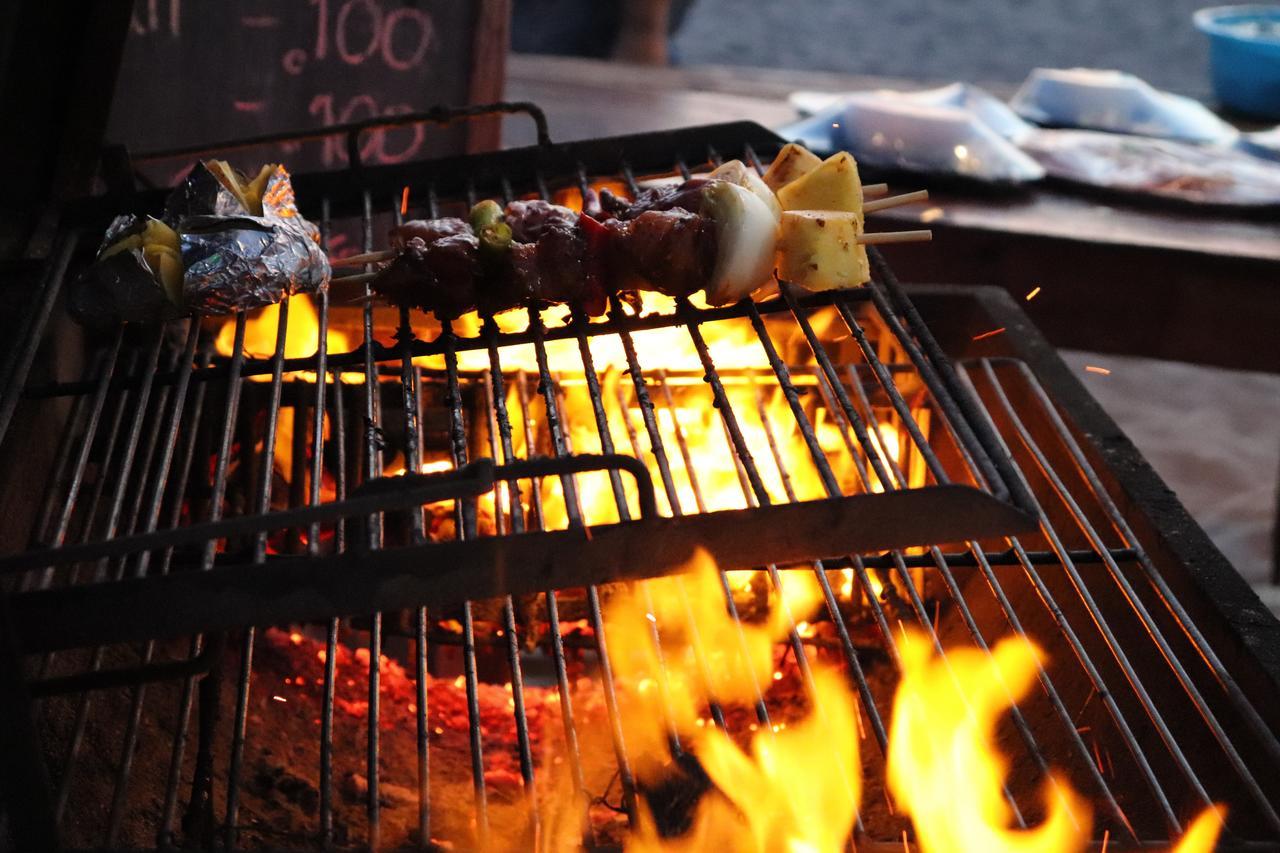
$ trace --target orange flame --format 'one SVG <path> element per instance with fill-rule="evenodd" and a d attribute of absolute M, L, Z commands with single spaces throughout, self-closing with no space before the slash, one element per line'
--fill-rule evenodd
<path fill-rule="evenodd" d="M 815 712 L 799 723 L 758 731 L 745 752 L 725 732 L 707 725 L 702 713 L 708 702 L 747 704 L 773 681 L 773 645 L 787 633 L 792 615 L 805 615 L 818 601 L 815 586 L 790 575 L 778 601 L 761 624 L 739 624 L 727 614 L 718 572 L 708 556 L 699 551 L 690 564 L 688 574 L 651 582 L 611 600 L 606 617 L 611 663 L 622 684 L 632 686 L 635 694 L 622 704 L 624 732 L 640 781 L 653 783 L 670 773 L 673 760 L 667 738 L 669 725 L 687 740 L 719 792 L 701 800 L 688 835 L 676 840 L 660 839 L 652 818 L 642 808 L 639 822 L 625 849 L 634 853 L 654 851 L 750 850 L 839 851 L 853 826 L 860 794 L 856 703 L 842 676 L 818 665 L 815 670 Z M 661 648 L 654 642 L 654 625 L 662 632 Z M 825 760 L 812 761 L 819 751 Z"/>
<path fill-rule="evenodd" d="M 997 719 L 1032 686 L 1041 658 L 1039 649 L 1023 636 L 1002 640 L 990 655 L 977 649 L 952 649 L 944 659 L 934 659 L 931 643 L 918 633 L 905 631 L 900 646 L 903 674 L 895 696 L 889 741 L 887 783 L 900 811 L 912 818 L 923 851 L 981 850 L 996 853 L 1048 853 L 1081 849 L 1089 837 L 1091 818 L 1089 807 L 1062 778 L 1051 776 L 1046 793 L 1047 819 L 1037 827 L 1025 830 L 1009 830 L 1012 813 L 1001 792 L 1009 766 L 994 742 Z"/>
<path fill-rule="evenodd" d="M 923 852 L 982 851 L 986 853 L 1070 853 L 1084 849 L 1091 834 L 1091 809 L 1062 776 L 1051 773 L 1044 791 L 1047 818 L 1038 826 L 1023 831 L 1009 828 L 1012 815 L 1002 790 L 1009 765 L 994 741 L 998 718 L 1029 691 L 1044 660 L 1040 649 L 1023 635 L 1003 639 L 990 654 L 976 648 L 949 649 L 945 659 L 934 656 L 932 644 L 918 631 L 905 631 L 900 645 L 903 675 L 895 695 L 886 770 L 888 787 L 900 811 L 911 817 Z M 1172 853 L 1208 853 L 1216 842 L 1225 812 L 1221 807 L 1210 807 L 1197 818 Z"/>
<path fill-rule="evenodd" d="M 1196 818 L 1171 853 L 1209 853 L 1214 849 L 1225 818 L 1226 810 L 1225 806 L 1217 805 L 1206 809 Z"/>
<path fill-rule="evenodd" d="M 319 329 L 319 316 L 312 298 L 304 294 L 289 297 L 289 311 L 284 350 L 285 358 L 307 358 L 316 355 Z M 251 358 L 268 358 L 274 355 L 277 342 L 280 308 L 279 304 L 272 304 L 250 313 L 245 325 L 244 352 Z M 216 351 L 223 356 L 232 356 L 235 339 L 235 322 L 227 319 L 219 329 L 215 344 Z M 328 352 L 345 353 L 351 348 L 350 340 L 344 331 L 329 327 L 326 337 Z M 315 382 L 315 372 L 304 371 L 288 375 Z M 269 375 L 256 375 L 249 378 L 255 381 L 269 381 Z M 360 381 L 356 374 L 344 375 L 344 381 Z"/>

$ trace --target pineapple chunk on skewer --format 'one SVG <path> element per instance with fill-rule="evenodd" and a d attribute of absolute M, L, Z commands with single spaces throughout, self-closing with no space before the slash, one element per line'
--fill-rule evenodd
<path fill-rule="evenodd" d="M 788 184 L 802 177 L 820 166 L 823 161 L 807 149 L 796 143 L 788 143 L 779 153 L 764 174 L 763 179 L 764 183 L 776 192 Z"/>
<path fill-rule="evenodd" d="M 777 191 L 778 199 L 784 210 L 820 210 L 849 212 L 856 215 L 860 234 L 864 225 L 862 187 L 856 162 L 849 152 L 839 152 L 826 159 L 816 168 Z"/>
<path fill-rule="evenodd" d="M 777 271 L 780 278 L 813 291 L 855 288 L 871 280 L 867 251 L 859 242 L 861 231 L 860 215 L 853 212 L 833 210 L 785 210 L 782 216 L 776 260 Z"/>

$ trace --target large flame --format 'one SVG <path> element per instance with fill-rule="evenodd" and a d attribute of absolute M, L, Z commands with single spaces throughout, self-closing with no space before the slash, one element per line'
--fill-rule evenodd
<path fill-rule="evenodd" d="M 285 358 L 307 358 L 315 355 L 318 349 L 319 315 L 311 297 L 303 293 L 289 298 L 289 312 L 284 351 Z M 274 355 L 278 337 L 280 304 L 271 304 L 249 314 L 245 326 L 244 351 L 250 358 L 268 358 Z M 233 355 L 236 322 L 229 319 L 219 328 L 214 348 L 221 356 Z M 345 353 L 352 347 L 347 333 L 330 326 L 325 337 L 329 353 Z M 314 382 L 316 377 L 313 371 L 289 374 Z M 250 378 L 256 381 L 267 381 L 270 377 L 266 375 L 256 375 Z M 344 377 L 344 381 L 359 381 L 355 373 Z"/>
<path fill-rule="evenodd" d="M 936 853 L 969 850 L 997 853 L 1047 853 L 1080 849 L 1090 836 L 1091 818 L 1089 807 L 1060 777 L 1050 779 L 1046 793 L 1047 820 L 1033 829 L 1010 830 L 1012 815 L 1001 789 L 1009 767 L 994 740 L 996 721 L 1034 683 L 1041 656 L 1034 644 L 1022 636 L 1002 640 L 989 655 L 977 649 L 952 649 L 945 658 L 934 658 L 931 643 L 920 634 L 906 631 L 899 645 L 903 674 L 895 696 L 889 743 L 887 782 L 900 811 L 912 817 L 922 849 Z"/>
<path fill-rule="evenodd" d="M 1002 792 L 1009 765 L 994 740 L 998 719 L 1031 688 L 1043 661 L 1042 653 L 1032 641 L 1020 635 L 1003 639 L 990 654 L 976 648 L 951 648 L 944 658 L 934 655 L 932 644 L 918 631 L 904 631 L 899 647 L 904 672 L 895 695 L 887 761 L 887 783 L 900 812 L 911 817 L 921 849 L 927 853 L 1071 853 L 1085 849 L 1090 837 L 1091 809 L 1062 776 L 1055 774 L 1046 781 L 1044 794 L 1046 817 L 1038 826 L 1024 830 L 1010 828 L 1012 814 Z M 1205 853 L 1212 850 L 1222 825 L 1224 810 L 1215 806 L 1200 814 L 1173 853 Z"/>
<path fill-rule="evenodd" d="M 711 780 L 736 810 L 736 815 L 700 814 L 697 826 L 723 826 L 730 819 L 743 822 L 753 844 L 717 845 L 717 849 L 785 850 L 794 853 L 835 853 L 842 850 L 856 817 L 860 794 L 857 708 L 843 676 L 822 668 L 815 672 L 815 710 L 805 720 L 778 733 L 761 731 L 752 739 L 750 755 L 745 753 L 720 729 L 707 729 L 694 746 Z"/>
<path fill-rule="evenodd" d="M 815 586 L 794 575 L 763 622 L 742 624 L 729 617 L 719 574 L 708 556 L 698 552 L 686 575 L 655 581 L 612 599 L 606 615 L 611 662 L 621 682 L 636 689 L 622 705 L 623 728 L 629 752 L 638 757 L 633 770 L 643 786 L 657 784 L 674 771 L 669 734 L 674 729 L 701 764 L 717 791 L 701 799 L 688 832 L 677 840 L 661 838 L 649 813 L 642 807 L 638 826 L 626 845 L 631 852 L 731 850 L 839 852 L 853 825 L 860 794 L 856 703 L 842 676 L 816 665 L 813 710 L 807 718 L 783 730 L 760 729 L 745 752 L 727 733 L 708 725 L 701 715 L 708 703 L 749 705 L 772 681 L 774 644 L 789 630 L 792 617 L 807 615 L 817 602 Z M 655 629 L 661 633 L 661 646 L 654 641 Z"/>

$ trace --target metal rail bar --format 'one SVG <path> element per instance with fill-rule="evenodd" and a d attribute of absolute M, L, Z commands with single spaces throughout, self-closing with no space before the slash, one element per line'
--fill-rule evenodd
<path fill-rule="evenodd" d="M 1109 575 L 1121 591 L 1143 627 L 1217 743 L 1233 770 L 1243 783 L 1274 830 L 1280 833 L 1280 817 L 1213 712 L 1168 643 L 1129 581 L 1101 547 L 1101 551 Z M 1100 536 L 1048 460 L 1012 404 L 989 363 L 982 364 L 984 374 L 996 394 L 1005 416 L 1009 418 L 1021 443 L 1032 455 L 1038 468 L 1049 480 L 1057 497 L 1071 509 L 1072 517 L 1086 534 L 1096 549 L 1101 545 Z M 1170 735 L 1174 756 L 1183 772 L 1189 774 L 1194 788 L 1208 801 L 1208 795 Z M 1108 645 L 1119 660 L 1126 657 L 1103 620 L 1099 624 L 1107 638 Z M 1156 725 L 1164 736 L 1162 718 Z M 1135 684 L 1135 690 L 1144 691 L 1140 681 Z M 1127 661 L 1121 665 L 1128 668 Z"/>
<path fill-rule="evenodd" d="M 1083 764 L 1110 811 L 1131 840 L 1137 841 L 1138 836 L 1128 816 L 1120 806 L 1100 770 L 1095 764 L 1083 739 L 1051 679 L 1043 666 L 1038 666 L 1037 677 L 1055 712 L 1064 726 L 1064 730 L 1080 756 Z M 1010 627 L 1019 634 L 1026 634 L 1021 621 L 992 569 L 986 553 L 978 542 L 970 541 L 968 554 L 974 561 L 999 604 Z M 872 434 L 879 436 L 880 426 L 872 406 L 856 375 L 850 370 L 850 386 L 867 418 Z M 935 567 L 954 567 L 960 564 L 954 556 L 945 554 L 935 545 L 929 548 L 928 558 Z M 892 455 L 886 454 L 886 459 L 894 474 L 894 480 L 898 487 L 908 485 Z M 1041 774 L 1049 773 L 1043 757 L 1037 748 L 1035 755 Z M 948 571 L 948 588 L 954 599 L 959 596 L 959 590 Z M 1055 794 L 1062 795 L 1055 785 Z M 963 445 L 956 444 L 964 454 Z"/>

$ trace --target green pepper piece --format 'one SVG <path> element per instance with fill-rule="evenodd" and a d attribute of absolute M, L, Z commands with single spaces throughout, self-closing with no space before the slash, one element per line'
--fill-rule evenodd
<path fill-rule="evenodd" d="M 504 215 L 502 207 L 492 200 L 486 200 L 478 203 L 473 207 L 470 213 L 470 224 L 474 232 L 478 235 L 486 228 L 504 222 Z"/>
<path fill-rule="evenodd" d="M 508 251 L 513 241 L 512 229 L 504 222 L 499 222 L 483 228 L 477 233 L 480 245 L 480 251 L 482 255 L 498 256 Z"/>

